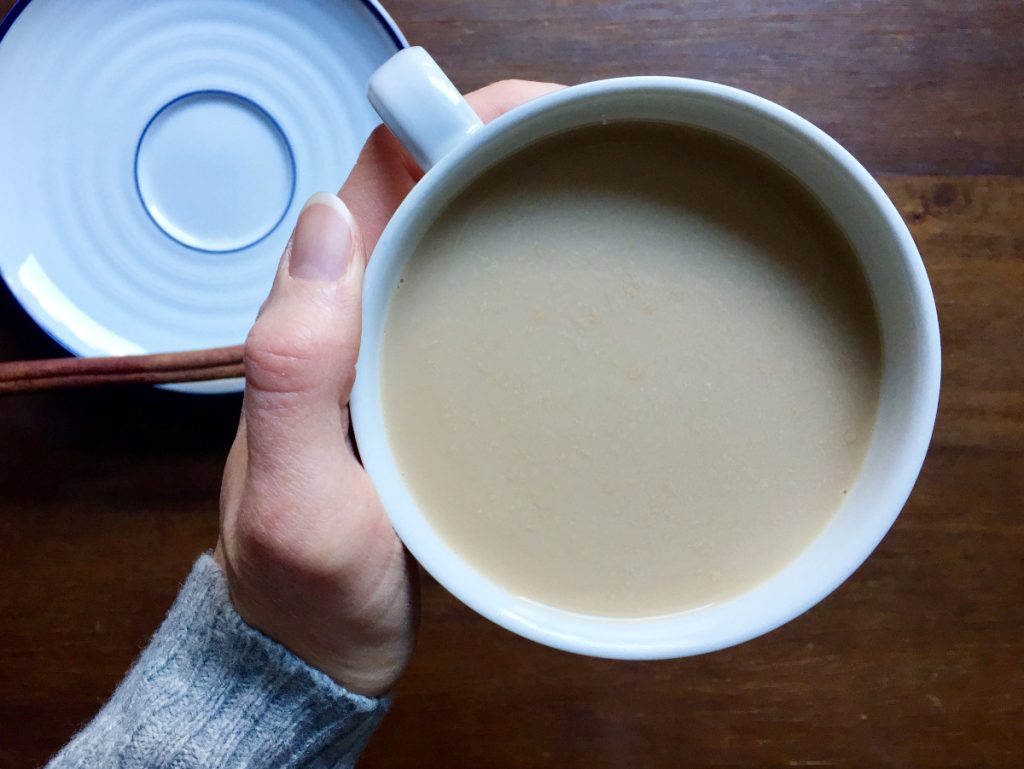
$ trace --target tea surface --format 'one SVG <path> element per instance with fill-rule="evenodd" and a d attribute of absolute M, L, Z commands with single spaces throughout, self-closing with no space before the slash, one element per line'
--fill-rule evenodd
<path fill-rule="evenodd" d="M 640 123 L 589 127 L 541 142 L 490 169 L 450 205 L 419 244 L 392 299 L 382 351 L 382 396 L 389 441 L 407 485 L 440 534 L 470 563 L 513 593 L 566 610 L 613 616 L 650 616 L 686 610 L 730 597 L 766 579 L 795 557 L 827 524 L 858 474 L 873 429 L 882 360 L 877 322 L 865 282 L 849 244 L 811 194 L 766 159 L 729 140 L 691 129 Z"/>

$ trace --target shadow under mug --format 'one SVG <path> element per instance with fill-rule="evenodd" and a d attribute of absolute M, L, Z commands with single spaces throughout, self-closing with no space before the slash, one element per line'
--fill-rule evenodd
<path fill-rule="evenodd" d="M 484 126 L 423 48 L 411 48 L 398 53 L 377 71 L 369 83 L 369 100 L 426 173 L 399 208 L 379 240 L 366 273 L 362 343 L 350 409 L 360 453 L 398 535 L 426 570 L 465 604 L 505 628 L 546 645 L 573 652 L 611 658 L 654 659 L 694 655 L 734 645 L 770 631 L 810 608 L 839 586 L 872 552 L 904 506 L 922 465 L 932 434 L 939 394 L 940 352 L 936 307 L 922 260 L 900 215 L 870 174 L 840 145 L 815 126 L 777 104 L 738 89 L 704 81 L 667 77 L 633 77 L 592 82 L 545 95 Z M 511 593 L 474 568 L 437 533 L 407 487 L 390 450 L 380 394 L 380 352 L 390 298 L 421 236 L 458 193 L 490 166 L 530 144 L 574 128 L 614 121 L 657 121 L 705 129 L 739 142 L 774 160 L 811 190 L 850 240 L 866 277 L 878 317 L 884 351 L 880 395 L 873 435 L 859 476 L 830 522 L 799 555 L 771 577 L 736 597 L 689 611 L 651 618 L 615 618 L 579 614 L 547 606 Z"/>

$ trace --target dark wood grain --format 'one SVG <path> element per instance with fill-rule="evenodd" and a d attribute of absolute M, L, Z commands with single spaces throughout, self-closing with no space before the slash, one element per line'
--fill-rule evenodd
<path fill-rule="evenodd" d="M 910 173 L 1022 173 L 1024 162 L 1024 4 L 1016 0 L 915 0 L 911 2 L 824 0 L 721 0 L 585 2 L 526 0 L 495 2 L 407 0 L 388 4 L 412 43 L 427 47 L 464 90 L 510 75 L 568 83 L 634 74 L 665 74 L 713 80 L 747 89 L 785 105 L 824 128 L 873 170 Z"/>
<path fill-rule="evenodd" d="M 764 638 L 716 654 L 672 662 L 620 663 L 570 656 L 523 641 L 482 620 L 426 579 L 420 646 L 387 720 L 365 756 L 365 767 L 550 767 L 867 766 L 906 767 L 1020 766 L 1024 729 L 1024 180 L 1024 110 L 1021 87 L 1024 16 L 1021 3 L 621 2 L 623 3 L 403 1 L 389 4 L 411 39 L 429 46 L 465 88 L 510 74 L 567 81 L 638 72 L 685 74 L 742 85 L 793 107 L 834 133 L 877 173 L 894 199 L 920 244 L 937 296 L 944 347 L 943 393 L 933 446 L 913 497 L 891 533 L 854 577 L 814 610 Z M 0 405 L 0 768 L 39 765 L 96 711 L 159 622 L 195 555 L 215 542 L 218 479 L 240 405 L 235 397 L 195 398 L 141 388 L 15 396 Z M 59 352 L 0 288 L 0 356 L 46 357 Z"/>

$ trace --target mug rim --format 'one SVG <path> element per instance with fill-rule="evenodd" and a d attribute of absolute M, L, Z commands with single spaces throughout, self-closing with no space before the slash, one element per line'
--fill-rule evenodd
<path fill-rule="evenodd" d="M 616 659 L 657 659 L 687 656 L 726 648 L 770 632 L 811 608 L 832 592 L 868 558 L 898 516 L 917 479 L 929 445 L 937 410 L 941 367 L 937 313 L 923 262 L 903 219 L 870 173 L 834 139 L 805 119 L 774 102 L 733 87 L 702 80 L 657 76 L 643 76 L 594 81 L 545 95 L 495 119 L 462 142 L 424 175 L 400 206 L 382 234 L 367 269 L 364 300 L 378 315 L 365 325 L 351 402 L 352 421 L 360 453 L 394 528 L 410 552 L 442 586 L 470 608 L 504 628 L 542 644 L 571 652 Z M 404 483 L 389 448 L 379 397 L 378 361 L 381 346 L 366 344 L 367 327 L 385 324 L 392 289 L 378 283 L 386 262 L 399 258 L 402 235 L 424 217 L 433 222 L 437 214 L 425 215 L 423 204 L 465 164 L 473 163 L 496 138 L 555 108 L 600 96 L 634 94 L 644 91 L 711 98 L 747 110 L 793 133 L 809 148 L 817 150 L 870 200 L 872 217 L 884 226 L 906 268 L 906 281 L 914 299 L 915 328 L 906 332 L 921 352 L 921 384 L 909 408 L 913 412 L 902 440 L 901 462 L 890 470 L 891 488 L 857 538 L 831 561 L 827 575 L 800 591 L 791 591 L 749 622 L 742 616 L 730 622 L 700 623 L 700 616 L 708 607 L 657 617 L 622 618 L 577 614 L 515 596 L 471 565 L 438 534 Z M 726 616 L 746 597 L 775 579 L 775 574 L 745 592 L 712 605 Z M 465 174 L 463 185 L 476 177 L 490 165 L 485 163 Z M 793 560 L 815 547 L 822 533 L 818 533 Z M 802 181 L 802 176 L 777 159 L 772 160 Z M 567 119 L 565 129 L 581 125 Z"/>

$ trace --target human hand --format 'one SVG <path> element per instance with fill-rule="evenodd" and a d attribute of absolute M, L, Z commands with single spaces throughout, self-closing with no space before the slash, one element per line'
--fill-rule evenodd
<path fill-rule="evenodd" d="M 422 173 L 387 130 L 381 127 L 372 134 L 338 197 L 319 192 L 302 211 L 267 300 L 245 343 L 246 387 L 238 432 L 227 461 L 221 493 L 220 537 L 215 556 L 226 574 L 233 603 L 242 618 L 354 692 L 378 696 L 391 688 L 407 663 L 413 646 L 416 605 L 413 565 L 389 523 L 372 484 L 356 456 L 350 436 L 348 403 L 360 341 L 362 280 L 366 259 L 393 213 Z M 465 97 L 485 122 L 560 85 L 504 80 Z"/>

